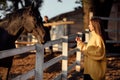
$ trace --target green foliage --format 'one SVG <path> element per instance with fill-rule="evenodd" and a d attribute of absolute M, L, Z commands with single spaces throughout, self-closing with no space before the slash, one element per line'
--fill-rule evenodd
<path fill-rule="evenodd" d="M 0 0 L 0 6 L 1 4 L 6 5 L 6 0 Z"/>
<path fill-rule="evenodd" d="M 7 6 L 6 4 L 6 0 L 0 0 L 0 10 L 4 10 Z"/>

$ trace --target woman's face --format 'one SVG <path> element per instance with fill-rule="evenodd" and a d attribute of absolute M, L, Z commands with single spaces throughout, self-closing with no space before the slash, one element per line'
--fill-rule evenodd
<path fill-rule="evenodd" d="M 89 29 L 91 31 L 95 30 L 94 29 L 93 25 L 92 24 L 90 20 Z"/>

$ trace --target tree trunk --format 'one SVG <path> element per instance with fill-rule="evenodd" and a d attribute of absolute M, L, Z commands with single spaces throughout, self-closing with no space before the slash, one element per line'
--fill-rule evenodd
<path fill-rule="evenodd" d="M 84 16 L 83 17 L 84 29 L 87 29 L 89 24 L 89 15 L 90 9 L 92 5 L 91 0 L 83 0 L 83 4 L 82 2 L 83 8 L 83 12 Z"/>
<path fill-rule="evenodd" d="M 83 0 L 83 8 L 84 12 L 83 10 L 84 14 L 84 27 L 85 29 L 88 28 L 89 20 L 89 12 L 92 11 L 93 12 L 93 16 L 108 17 L 109 17 L 113 2 L 113 0 Z M 104 32 L 105 34 L 104 33 L 103 35 L 105 39 L 109 39 L 108 34 L 103 31 L 105 30 L 103 29 L 107 29 L 108 27 L 108 20 L 104 20 L 104 22 L 102 19 L 102 24 L 101 29 L 103 34 Z"/>

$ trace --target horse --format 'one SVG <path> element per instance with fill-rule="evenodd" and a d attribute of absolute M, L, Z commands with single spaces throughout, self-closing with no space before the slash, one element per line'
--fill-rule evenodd
<path fill-rule="evenodd" d="M 37 39 L 40 44 L 44 43 L 45 33 L 45 29 L 44 31 L 43 25 L 42 18 L 38 9 L 39 8 L 37 8 L 34 6 L 29 6 L 24 8 L 23 8 L 13 12 L 7 15 L 6 16 L 4 19 L 0 20 L 0 51 L 5 50 L 6 50 L 10 49 L 15 48 L 15 42 L 21 34 L 25 31 L 25 32 L 33 34 Z M 11 56 L 13 57 L 9 57 L 1 59 L 0 60 L 0 67 L 3 67 L 8 68 L 6 78 L 6 80 L 8 80 L 9 73 L 12 65 L 13 59 L 15 57 Z"/>

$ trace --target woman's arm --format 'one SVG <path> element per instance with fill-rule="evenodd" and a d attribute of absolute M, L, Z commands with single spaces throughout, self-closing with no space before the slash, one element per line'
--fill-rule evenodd
<path fill-rule="evenodd" d="M 84 53 L 85 55 L 93 59 L 98 60 L 102 60 L 105 56 L 105 48 L 103 40 L 101 38 L 98 38 L 95 40 L 95 44 L 92 45 L 88 45 L 86 51 Z"/>

